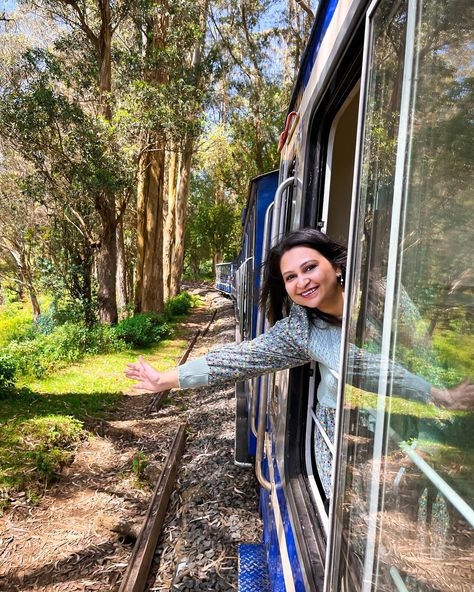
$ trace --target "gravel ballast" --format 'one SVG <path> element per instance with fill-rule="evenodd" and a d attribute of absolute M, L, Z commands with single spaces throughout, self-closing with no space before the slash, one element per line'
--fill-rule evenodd
<path fill-rule="evenodd" d="M 224 387 L 205 388 L 174 393 L 175 402 L 185 404 L 188 410 L 188 437 L 175 490 L 171 500 L 167 518 L 155 556 L 155 562 L 149 582 L 149 591 L 174 591 L 209 590 L 224 591 L 237 589 L 237 545 L 243 543 L 261 542 L 262 529 L 258 511 L 258 490 L 253 470 L 235 466 L 233 461 L 235 404 L 234 397 L 234 385 Z M 230 300 L 214 291 L 198 290 L 217 310 L 216 317 L 205 337 L 197 342 L 189 359 L 203 354 L 214 346 L 235 341 L 235 322 L 234 309 Z"/>

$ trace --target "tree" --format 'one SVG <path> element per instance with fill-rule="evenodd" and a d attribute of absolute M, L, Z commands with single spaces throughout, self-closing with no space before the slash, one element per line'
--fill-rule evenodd
<path fill-rule="evenodd" d="M 17 158 L 3 149 L 3 158 L 0 170 L 0 256 L 6 264 L 4 271 L 0 273 L 0 277 L 14 280 L 20 287 L 20 294 L 24 291 L 28 294 L 31 303 L 34 321 L 38 318 L 41 312 L 36 288 L 38 250 L 39 238 L 43 232 L 46 221 L 44 209 L 31 202 L 26 194 L 21 191 L 21 177 L 19 171 L 25 170 L 26 166 Z"/>

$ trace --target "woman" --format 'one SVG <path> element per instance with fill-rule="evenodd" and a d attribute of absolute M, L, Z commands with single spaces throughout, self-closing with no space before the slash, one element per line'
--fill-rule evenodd
<path fill-rule="evenodd" d="M 266 310 L 270 323 L 276 322 L 268 331 L 251 341 L 219 347 L 203 356 L 166 372 L 157 372 L 140 357 L 138 362 L 127 364 L 126 376 L 139 381 L 136 387 L 154 392 L 175 388 L 191 388 L 239 381 L 278 370 L 305 364 L 310 361 L 318 361 L 321 377 L 318 392 L 317 417 L 333 440 L 341 332 L 341 325 L 344 303 L 344 277 L 346 265 L 346 249 L 315 229 L 302 229 L 290 233 L 277 245 L 271 249 L 265 265 L 265 276 L 259 304 Z M 474 387 L 467 382 L 449 391 L 434 388 L 428 382 L 408 372 L 399 365 L 390 363 L 393 384 L 404 396 L 425 401 L 429 400 L 449 408 L 467 408 L 471 405 Z M 354 350 L 360 375 L 364 380 L 363 388 L 376 391 L 377 370 L 381 365 L 378 357 L 351 346 Z M 331 456 L 323 439 L 315 442 L 317 464 L 326 495 L 330 495 L 331 467 Z M 370 384 L 370 375 L 374 377 L 374 384 Z"/>

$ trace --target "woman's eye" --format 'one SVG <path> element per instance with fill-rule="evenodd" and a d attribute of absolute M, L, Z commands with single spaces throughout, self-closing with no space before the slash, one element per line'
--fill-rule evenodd
<path fill-rule="evenodd" d="M 304 270 L 307 272 L 312 270 L 317 266 L 315 265 L 310 265 Z"/>
<path fill-rule="evenodd" d="M 291 280 L 295 277 L 294 275 L 290 275 L 286 277 L 285 281 L 287 282 Z"/>

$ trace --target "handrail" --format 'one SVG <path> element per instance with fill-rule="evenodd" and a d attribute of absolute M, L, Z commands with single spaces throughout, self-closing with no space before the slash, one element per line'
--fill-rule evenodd
<path fill-rule="evenodd" d="M 267 376 L 265 376 L 262 382 L 262 387 L 260 390 L 259 413 L 259 417 L 257 437 L 256 457 L 255 462 L 255 471 L 257 479 L 262 487 L 268 491 L 271 491 L 273 485 L 263 476 L 262 466 L 264 445 L 266 429 L 266 425 L 268 381 Z M 275 374 L 272 375 L 271 389 L 273 394 L 275 382 Z"/>
<path fill-rule="evenodd" d="M 280 219 L 281 209 L 282 195 L 286 188 L 293 184 L 295 180 L 295 176 L 291 176 L 284 180 L 278 187 L 275 194 L 274 202 L 275 206 L 273 216 L 272 224 L 272 228 L 271 245 L 273 246 L 277 241 L 279 237 L 280 228 L 279 217 Z"/>
<path fill-rule="evenodd" d="M 262 262 L 265 261 L 269 248 L 268 242 L 270 230 L 270 217 L 274 206 L 274 202 L 271 202 L 267 208 L 264 219 L 264 229 L 262 247 Z M 257 437 L 256 417 L 257 403 L 257 399 L 256 395 L 258 382 L 261 378 L 253 378 L 251 384 L 251 413 L 250 422 L 252 433 Z M 263 333 L 263 327 L 264 313 L 260 306 L 257 313 L 256 332 L 256 337 Z M 260 290 L 264 280 L 264 269 L 262 264 L 260 272 Z"/>
<path fill-rule="evenodd" d="M 241 276 L 243 276 L 243 273 L 247 264 L 250 260 L 253 260 L 253 256 L 246 259 L 236 270 L 237 287 L 237 300 L 240 319 L 242 323 L 241 327 L 243 330 L 243 317 L 242 319 L 243 310 L 244 296 L 245 290 L 241 289 Z M 243 334 L 243 331 L 240 332 Z"/>

